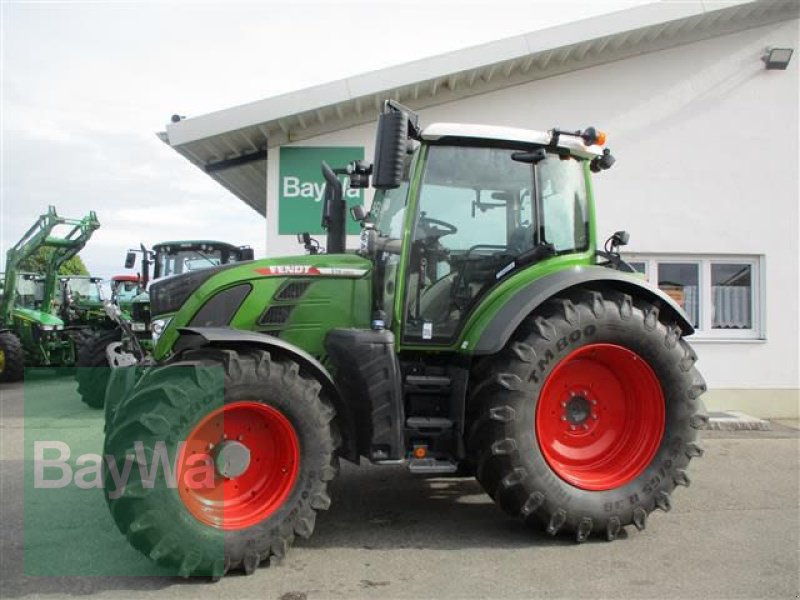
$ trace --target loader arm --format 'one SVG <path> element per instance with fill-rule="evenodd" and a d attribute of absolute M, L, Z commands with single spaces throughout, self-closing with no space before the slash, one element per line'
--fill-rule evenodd
<path fill-rule="evenodd" d="M 88 215 L 81 219 L 72 219 L 61 217 L 57 214 L 54 206 L 49 206 L 47 213 L 40 216 L 37 220 L 13 247 L 8 250 L 7 255 L 3 297 L 0 306 L 0 323 L 10 324 L 15 302 L 17 278 L 21 264 L 36 253 L 41 248 L 47 247 L 55 249 L 48 262 L 47 271 L 43 274 L 45 281 L 42 305 L 48 313 L 55 294 L 58 270 L 65 262 L 77 254 L 86 244 L 100 224 L 94 211 L 90 211 Z M 73 226 L 67 235 L 61 236 L 52 236 L 53 230 L 60 225 Z"/>

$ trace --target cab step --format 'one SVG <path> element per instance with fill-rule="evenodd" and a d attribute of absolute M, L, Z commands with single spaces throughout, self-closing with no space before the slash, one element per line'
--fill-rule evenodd
<path fill-rule="evenodd" d="M 412 458 L 407 460 L 407 464 L 409 471 L 413 474 L 451 474 L 456 472 L 458 468 L 457 464 L 449 460 L 441 460 L 433 458 Z"/>

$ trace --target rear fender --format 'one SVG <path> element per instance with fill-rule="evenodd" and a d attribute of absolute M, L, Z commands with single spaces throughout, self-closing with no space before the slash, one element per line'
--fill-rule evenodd
<path fill-rule="evenodd" d="M 327 369 L 315 358 L 300 348 L 276 337 L 261 333 L 224 327 L 205 328 L 201 327 L 178 328 L 179 338 L 172 349 L 178 354 L 186 350 L 205 346 L 230 347 L 244 346 L 261 348 L 268 351 L 272 354 L 288 357 L 297 362 L 302 371 L 313 376 L 321 385 L 337 412 L 337 420 L 342 438 L 342 447 L 338 450 L 342 457 L 354 462 L 358 462 L 355 431 L 353 416 L 340 391 Z"/>
<path fill-rule="evenodd" d="M 472 352 L 476 355 L 488 355 L 497 353 L 502 349 L 525 318 L 550 298 L 575 289 L 612 290 L 622 292 L 638 298 L 644 299 L 658 307 L 671 320 L 679 326 L 684 336 L 694 334 L 694 328 L 681 308 L 674 300 L 661 290 L 650 285 L 635 275 L 600 266 L 575 266 L 537 279 L 518 290 L 494 315 L 480 333 Z"/>

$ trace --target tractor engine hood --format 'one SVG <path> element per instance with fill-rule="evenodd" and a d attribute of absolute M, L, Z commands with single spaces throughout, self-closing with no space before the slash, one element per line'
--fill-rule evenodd
<path fill-rule="evenodd" d="M 314 255 L 272 258 L 228 264 L 164 278 L 152 283 L 149 290 L 151 306 L 151 314 L 155 317 L 176 312 L 193 293 L 197 292 L 196 300 L 204 300 L 217 291 L 219 285 L 234 284 L 267 277 L 289 277 L 362 278 L 371 271 L 372 263 L 366 259 L 353 255 Z M 218 282 L 217 276 L 224 274 L 224 283 Z"/>
<path fill-rule="evenodd" d="M 228 327 L 280 336 L 314 355 L 322 354 L 324 334 L 333 327 L 367 327 L 370 319 L 372 262 L 354 254 L 331 254 L 272 258 L 231 264 L 158 280 L 150 286 L 151 313 L 156 343 L 154 356 L 158 359 L 167 355 L 179 337 L 181 327 Z"/>
<path fill-rule="evenodd" d="M 33 309 L 32 309 L 18 307 L 14 309 L 13 314 L 16 319 L 35 323 L 41 326 L 54 329 L 61 329 L 65 326 L 63 320 L 49 313 Z"/>

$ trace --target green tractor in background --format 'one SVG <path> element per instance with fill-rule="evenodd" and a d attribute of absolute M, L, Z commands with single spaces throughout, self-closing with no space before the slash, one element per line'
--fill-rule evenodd
<path fill-rule="evenodd" d="M 156 281 L 149 289 L 155 347 L 151 365 L 134 385 L 108 401 L 104 456 L 120 473 L 131 456 L 155 457 L 166 448 L 176 479 L 152 481 L 134 467 L 124 489 L 117 488 L 105 464 L 106 499 L 119 530 L 141 552 L 181 574 L 220 577 L 233 568 L 250 573 L 273 557 L 283 557 L 296 536 L 311 536 L 318 512 L 330 506 L 329 486 L 341 459 L 404 466 L 416 474 L 472 473 L 503 511 L 551 534 L 567 534 L 580 543 L 595 535 L 612 541 L 629 525 L 644 530 L 648 515 L 657 508 L 668 512 L 676 485 L 688 486 L 687 465 L 703 452 L 695 439 L 708 420 L 699 397 L 707 387 L 695 367 L 696 354 L 684 340 L 694 330 L 675 301 L 631 272 L 617 251 L 628 239 L 623 231 L 611 237 L 606 251 L 599 251 L 591 177 L 615 163 L 599 131 L 538 131 L 474 125 L 435 124 L 421 130 L 415 113 L 389 100 L 379 118 L 374 165 L 358 161 L 336 171 L 324 163 L 323 225 L 327 228 L 326 255 L 306 233 L 300 236 L 311 254 L 214 267 Z M 361 249 L 347 252 L 342 175 L 350 186 L 376 188 L 370 213 L 357 206 L 350 214 L 363 225 Z"/>
<path fill-rule="evenodd" d="M 150 326 L 150 300 L 146 288 L 151 281 L 235 262 L 253 259 L 253 250 L 246 246 L 238 246 L 214 240 L 183 240 L 162 242 L 154 245 L 151 250 L 142 245 L 139 250 L 130 250 L 126 256 L 125 267 L 130 269 L 135 267 L 138 253 L 140 259 L 141 271 L 137 276 L 117 276 L 112 279 L 112 292 L 111 303 L 106 305 L 104 316 L 114 326 L 97 332 L 92 336 L 83 340 L 79 346 L 76 377 L 78 384 L 78 391 L 84 403 L 93 408 L 103 409 L 108 382 L 111 376 L 111 369 L 133 366 L 144 361 L 152 349 Z"/>
<path fill-rule="evenodd" d="M 142 278 L 138 275 L 114 275 L 110 281 L 111 301 L 119 307 L 121 311 L 130 313 L 133 301 L 138 295 L 144 291 L 142 284 Z"/>
<path fill-rule="evenodd" d="M 79 220 L 59 217 L 54 206 L 50 206 L 47 213 L 39 217 L 36 222 L 7 253 L 2 296 L 0 303 L 0 382 L 21 381 L 26 366 L 73 366 L 75 361 L 75 348 L 74 331 L 65 327 L 65 322 L 58 316 L 58 269 L 82 249 L 100 224 L 94 212 Z M 46 273 L 20 273 L 20 265 L 41 248 L 52 248 L 47 264 Z M 58 234 L 60 229 L 66 229 L 66 233 Z"/>
<path fill-rule="evenodd" d="M 71 331 L 77 347 L 81 345 L 83 341 L 97 332 L 107 330 L 116 326 L 114 322 L 107 316 L 104 306 L 104 293 L 102 289 L 102 278 L 85 275 L 59 276 L 59 284 L 60 294 L 56 303 L 58 315 L 64 321 L 66 330 Z"/>

